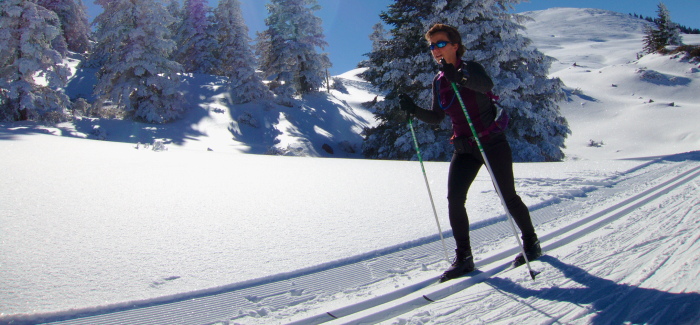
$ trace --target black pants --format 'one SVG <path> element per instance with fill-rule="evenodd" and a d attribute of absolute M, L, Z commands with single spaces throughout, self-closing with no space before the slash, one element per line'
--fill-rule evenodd
<path fill-rule="evenodd" d="M 465 206 L 468 190 L 484 162 L 479 150 L 475 145 L 468 152 L 460 154 L 454 153 L 449 169 L 448 184 L 448 208 L 450 222 L 457 245 L 457 249 L 463 251 L 471 250 L 469 232 L 469 222 Z M 493 172 L 494 176 L 503 196 L 506 206 L 522 233 L 522 238 L 525 244 L 532 243 L 537 239 L 527 206 L 522 201 L 520 197 L 516 194 L 513 174 L 511 149 L 504 134 L 497 134 L 482 143 Z"/>

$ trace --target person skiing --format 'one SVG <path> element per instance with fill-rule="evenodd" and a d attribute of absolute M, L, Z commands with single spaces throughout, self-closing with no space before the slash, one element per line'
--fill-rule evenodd
<path fill-rule="evenodd" d="M 441 275 L 441 281 L 445 281 L 467 274 L 475 269 L 474 261 L 470 244 L 469 223 L 465 205 L 468 191 L 484 161 L 474 139 L 466 117 L 452 87 L 452 83 L 456 84 L 490 163 L 495 183 L 499 186 L 507 208 L 522 233 L 523 247 L 528 261 L 535 260 L 543 254 L 527 207 L 516 193 L 513 174 L 511 149 L 502 128 L 502 118 L 497 116 L 498 110 L 493 101 L 492 89 L 494 84 L 482 65 L 473 61 L 461 61 L 466 49 L 456 28 L 442 24 L 434 24 L 425 35 L 433 58 L 438 62 L 440 71 L 433 79 L 431 109 L 422 109 L 406 94 L 399 94 L 400 108 L 408 114 L 409 118 L 413 116 L 427 123 L 438 124 L 448 115 L 452 120 L 453 134 L 451 141 L 455 148 L 449 168 L 448 177 L 448 211 L 450 223 L 456 243 L 455 258 L 453 264 Z M 520 252 L 513 262 L 514 267 L 525 264 L 525 260 Z"/>

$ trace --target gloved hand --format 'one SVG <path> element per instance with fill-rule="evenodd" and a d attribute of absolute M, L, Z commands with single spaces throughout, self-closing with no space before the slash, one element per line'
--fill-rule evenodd
<path fill-rule="evenodd" d="M 457 70 L 453 64 L 447 62 L 442 58 L 440 62 L 439 70 L 442 71 L 447 80 L 451 82 L 456 84 L 461 85 L 467 80 L 468 76 L 465 72 L 461 70 Z"/>
<path fill-rule="evenodd" d="M 415 114 L 416 110 L 419 108 L 411 98 L 407 95 L 403 93 L 400 93 L 398 97 L 401 110 L 405 111 L 408 114 Z"/>

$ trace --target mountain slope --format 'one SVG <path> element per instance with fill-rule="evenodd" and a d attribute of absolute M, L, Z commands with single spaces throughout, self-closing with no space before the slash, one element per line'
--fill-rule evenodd
<path fill-rule="evenodd" d="M 575 63 L 590 68 L 600 68 L 611 65 L 628 63 L 635 59 L 637 53 L 642 51 L 643 26 L 651 23 L 644 20 L 632 17 L 628 15 L 599 9 L 553 8 L 547 10 L 521 13 L 534 20 L 525 23 L 526 30 L 525 34 L 533 41 L 535 46 L 544 53 L 557 59 L 549 73 L 555 73 L 570 66 Z"/>
<path fill-rule="evenodd" d="M 560 104 L 562 112 L 569 122 L 572 133 L 567 140 L 567 159 L 617 159 L 670 154 L 700 149 L 700 132 L 694 125 L 687 123 L 688 119 L 700 121 L 700 102 L 696 91 L 700 88 L 700 63 L 686 60 L 678 56 L 647 55 L 638 60 L 637 53 L 641 51 L 644 25 L 649 22 L 623 14 L 595 9 L 554 8 L 549 10 L 523 13 L 535 20 L 525 24 L 526 34 L 544 53 L 557 59 L 550 72 L 550 76 L 560 78 L 565 82 L 568 99 Z M 700 44 L 700 37 L 696 35 L 684 35 L 685 43 Z"/>

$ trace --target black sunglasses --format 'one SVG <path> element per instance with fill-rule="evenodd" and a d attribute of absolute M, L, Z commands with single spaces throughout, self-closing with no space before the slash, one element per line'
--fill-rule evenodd
<path fill-rule="evenodd" d="M 429 48 L 431 51 L 435 49 L 436 48 L 444 48 L 448 44 L 452 44 L 452 42 L 446 41 L 439 41 L 436 43 L 431 43 L 429 46 Z"/>

